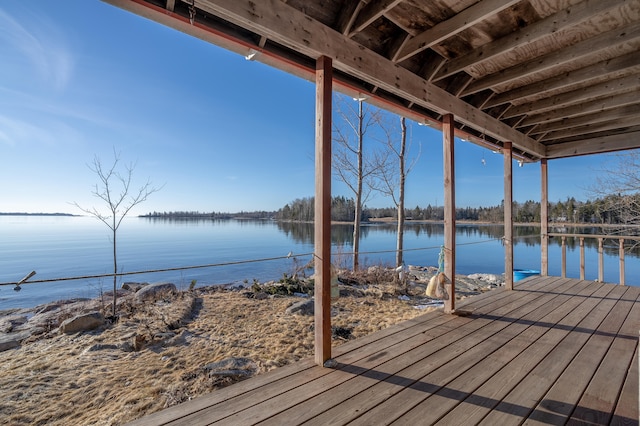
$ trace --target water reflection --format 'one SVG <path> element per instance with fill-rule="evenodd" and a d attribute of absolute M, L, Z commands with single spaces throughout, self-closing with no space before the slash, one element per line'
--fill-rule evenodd
<path fill-rule="evenodd" d="M 279 231 L 298 244 L 312 245 L 314 241 L 314 223 L 288 222 L 277 222 L 269 220 L 199 218 L 177 217 L 170 218 L 145 218 L 150 222 L 177 224 L 191 226 L 203 226 L 228 223 L 232 220 L 235 225 L 243 228 L 268 227 L 276 226 Z M 481 224 L 459 223 L 456 227 L 456 235 L 465 241 L 473 241 L 499 239 L 504 236 L 504 227 L 500 224 Z M 408 222 L 405 226 L 405 236 L 412 238 L 425 238 L 425 246 L 434 245 L 427 240 L 442 240 L 444 235 L 444 224 L 440 223 Z M 535 247 L 540 245 L 540 226 L 522 226 L 518 225 L 513 228 L 514 242 L 514 247 L 520 245 L 527 247 Z M 596 226 L 590 227 L 571 227 L 567 226 L 557 227 L 552 226 L 548 230 L 552 233 L 602 235 L 619 233 L 624 234 L 626 230 L 604 229 Z M 395 236 L 398 226 L 394 223 L 364 223 L 361 228 L 361 240 L 365 241 L 374 235 Z M 335 246 L 352 246 L 353 230 L 353 225 L 349 224 L 332 224 L 331 243 Z M 607 238 L 604 247 L 605 255 L 618 256 L 618 242 Z M 574 237 L 567 237 L 565 243 L 569 251 L 579 249 L 579 239 Z M 598 250 L 598 241 L 594 238 L 584 238 L 585 249 Z M 640 259 L 640 247 L 626 249 L 626 254 Z M 561 237 L 550 237 L 548 245 L 561 247 Z"/>

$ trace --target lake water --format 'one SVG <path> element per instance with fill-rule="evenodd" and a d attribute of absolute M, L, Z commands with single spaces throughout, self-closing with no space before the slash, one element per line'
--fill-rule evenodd
<path fill-rule="evenodd" d="M 238 283 L 278 279 L 310 261 L 313 248 L 313 224 L 236 220 L 200 220 L 178 221 L 131 217 L 124 220 L 118 233 L 118 272 L 131 272 L 205 265 L 221 265 L 211 267 L 125 276 L 118 281 L 150 282 L 169 281 L 184 289 L 194 280 L 199 285 Z M 16 216 L 0 216 L 0 283 L 16 282 L 33 270 L 37 272 L 32 281 L 105 274 L 112 272 L 112 248 L 109 228 L 92 217 Z M 504 249 L 500 240 L 504 229 L 499 225 L 458 225 L 457 230 L 456 272 L 461 274 L 482 273 L 504 273 Z M 0 310 L 15 307 L 27 307 L 50 301 L 75 297 L 94 297 L 112 288 L 112 277 L 27 284 L 18 293 L 11 286 L 0 286 Z M 405 264 L 437 266 L 439 249 L 443 242 L 443 224 L 408 224 L 405 233 Z M 361 263 L 392 265 L 395 258 L 395 225 L 373 224 L 362 226 Z M 539 227 L 515 227 L 514 268 L 540 270 Z M 352 226 L 334 224 L 332 232 L 334 262 L 350 265 Z M 605 281 L 617 282 L 619 277 L 617 247 L 605 252 Z M 597 246 L 586 239 L 586 279 L 597 279 Z M 640 278 L 640 260 L 636 252 L 626 256 L 626 281 L 637 284 Z M 561 250 L 557 239 L 552 239 L 549 250 L 549 275 L 560 275 Z M 567 250 L 567 276 L 579 277 L 579 251 L 575 244 Z M 600 232 L 581 229 L 574 232 Z M 290 251 L 295 255 L 290 258 L 285 258 Z"/>

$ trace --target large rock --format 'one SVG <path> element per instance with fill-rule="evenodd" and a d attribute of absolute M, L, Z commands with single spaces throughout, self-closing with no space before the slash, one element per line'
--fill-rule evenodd
<path fill-rule="evenodd" d="M 286 314 L 309 315 L 314 315 L 314 305 L 315 303 L 313 299 L 308 300 L 304 300 L 300 302 L 295 303 L 287 308 L 285 312 Z"/>
<path fill-rule="evenodd" d="M 477 273 L 468 275 L 469 280 L 470 279 L 479 280 L 492 284 L 499 285 L 503 279 L 499 276 L 495 274 Z"/>
<path fill-rule="evenodd" d="M 20 346 L 20 343 L 31 336 L 31 333 L 24 331 L 26 332 L 14 333 L 10 333 L 8 334 L 4 333 L 0 333 L 0 352 L 1 352 Z"/>
<path fill-rule="evenodd" d="M 122 284 L 121 288 L 135 293 L 145 286 L 148 286 L 148 283 L 128 282 L 126 282 Z"/>
<path fill-rule="evenodd" d="M 252 376 L 257 370 L 257 365 L 251 359 L 240 357 L 232 357 L 221 361 L 210 363 L 204 366 L 203 369 L 208 372 L 209 377 L 236 377 L 234 378 L 248 377 Z"/>
<path fill-rule="evenodd" d="M 60 331 L 64 333 L 73 333 L 92 330 L 103 325 L 105 322 L 105 317 L 99 312 L 89 312 L 91 313 L 81 314 L 63 321 L 60 327 Z"/>
<path fill-rule="evenodd" d="M 177 293 L 177 289 L 174 283 L 156 283 L 144 287 L 137 291 L 135 294 L 136 299 L 143 301 L 156 300 L 164 296 L 165 294 L 170 293 L 172 294 Z"/>
<path fill-rule="evenodd" d="M 28 319 L 26 315 L 8 315 L 10 316 L 0 317 L 0 332 L 9 333 L 13 331 L 18 327 L 23 325 L 27 323 Z"/>

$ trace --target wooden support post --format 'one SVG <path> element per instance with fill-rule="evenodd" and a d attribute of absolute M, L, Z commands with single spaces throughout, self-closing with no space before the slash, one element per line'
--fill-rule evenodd
<path fill-rule="evenodd" d="M 455 142 L 454 129 L 455 131 L 454 118 L 452 114 L 446 114 L 443 118 L 443 134 L 444 186 L 444 230 L 445 274 L 449 280 L 446 287 L 448 295 L 444 308 L 445 313 L 453 313 L 455 310 L 455 238 L 456 233 L 455 208 L 455 152 L 454 148 Z"/>
<path fill-rule="evenodd" d="M 561 276 L 562 278 L 566 278 L 566 237 L 562 235 L 561 240 Z"/>
<path fill-rule="evenodd" d="M 548 231 L 548 172 L 547 159 L 542 158 L 541 161 L 541 210 L 540 214 L 541 228 L 541 276 L 548 276 L 548 242 L 549 240 Z"/>
<path fill-rule="evenodd" d="M 580 250 L 580 279 L 583 280 L 585 279 L 585 255 L 584 238 L 580 236 L 579 240 Z"/>
<path fill-rule="evenodd" d="M 315 159 L 315 211 L 314 232 L 315 306 L 315 360 L 317 364 L 322 365 L 331 358 L 331 271 L 331 164 L 332 154 L 331 150 L 332 138 L 332 59 L 324 56 L 318 59 L 316 65 L 316 126 Z"/>
<path fill-rule="evenodd" d="M 620 237 L 619 242 L 619 267 L 620 285 L 625 285 L 625 260 L 624 243 L 624 239 Z"/>
<path fill-rule="evenodd" d="M 604 283 L 604 267 L 603 246 L 603 238 L 598 238 L 598 281 L 602 283 L 603 281 Z"/>
<path fill-rule="evenodd" d="M 511 142 L 504 142 L 503 148 L 504 162 L 504 238 L 505 260 L 505 288 L 509 290 L 513 290 L 513 268 L 514 264 L 513 253 L 513 216 L 512 212 L 513 200 L 513 182 L 512 178 L 513 170 L 513 154 Z"/>

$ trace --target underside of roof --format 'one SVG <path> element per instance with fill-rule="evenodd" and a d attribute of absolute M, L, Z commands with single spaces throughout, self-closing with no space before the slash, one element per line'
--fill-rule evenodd
<path fill-rule="evenodd" d="M 516 158 L 532 161 L 636 148 L 640 147 L 640 0 L 258 0 L 105 0 L 110 3 L 257 60 L 309 79 L 313 78 L 317 57 L 326 56 L 333 60 L 335 87 L 343 92 L 368 96 L 369 102 L 438 128 L 443 114 L 454 114 L 459 136 L 490 148 L 499 148 L 507 141 L 512 142 Z"/>

